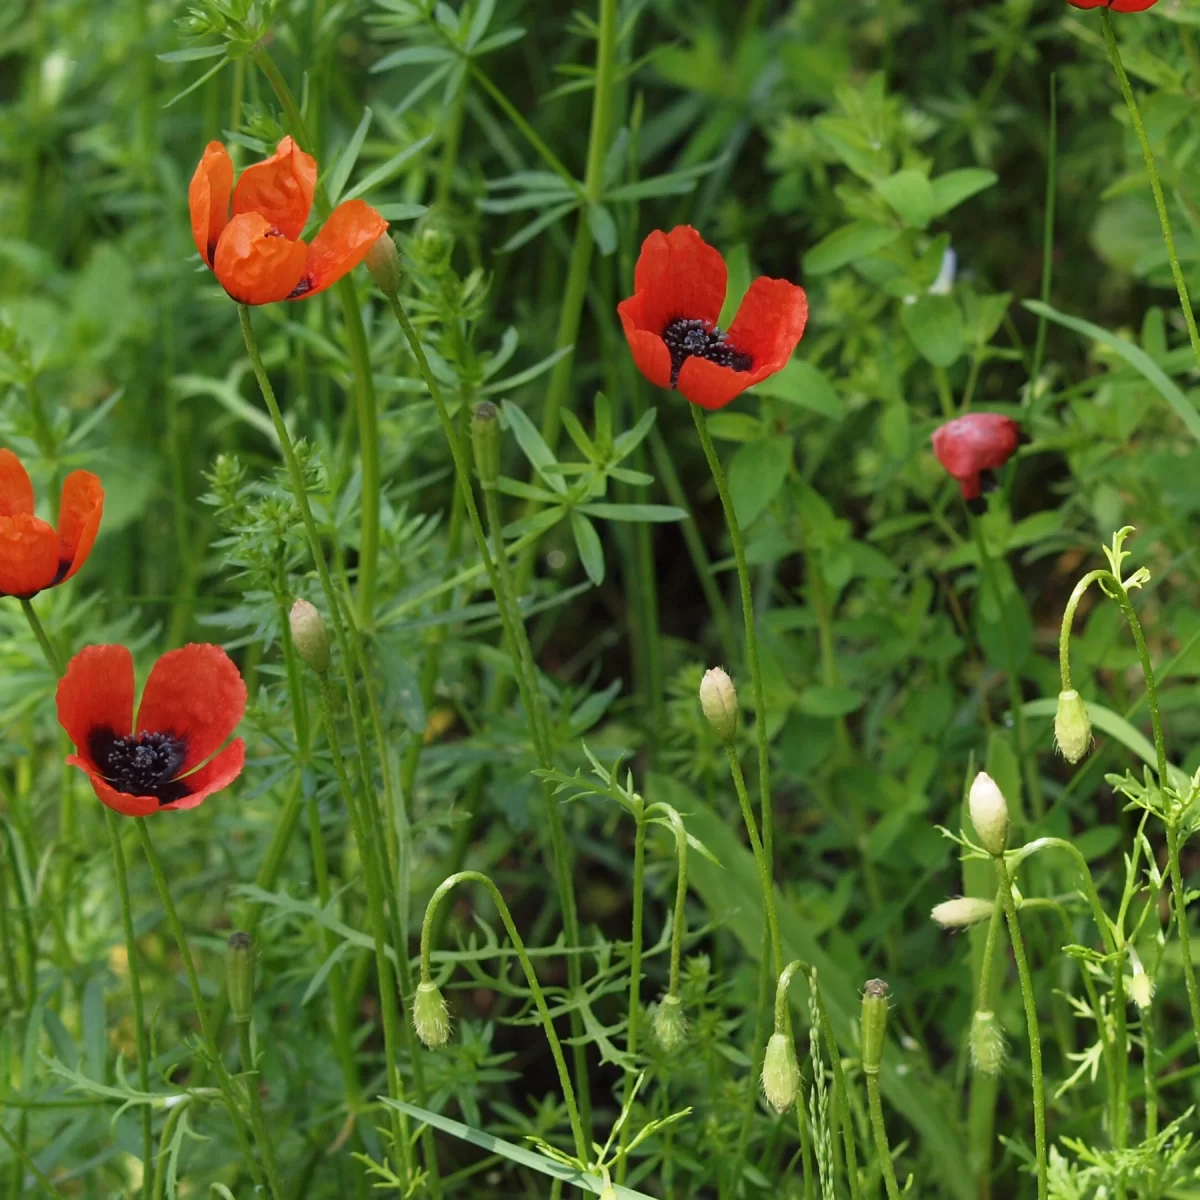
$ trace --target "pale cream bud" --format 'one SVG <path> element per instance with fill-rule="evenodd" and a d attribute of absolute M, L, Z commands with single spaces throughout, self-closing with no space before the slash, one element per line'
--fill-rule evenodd
<path fill-rule="evenodd" d="M 700 703 L 705 716 L 721 741 L 727 743 L 733 740 L 736 731 L 738 710 L 737 694 L 731 679 L 722 667 L 708 669 L 702 680 L 699 692 Z"/>
<path fill-rule="evenodd" d="M 1085 703 L 1075 689 L 1067 689 L 1059 694 L 1054 726 L 1057 746 L 1068 762 L 1075 764 L 1085 756 L 1092 744 L 1092 727 Z"/>
<path fill-rule="evenodd" d="M 318 610 L 307 600 L 297 598 L 290 612 L 289 621 L 292 640 L 297 652 L 309 667 L 322 674 L 330 667 L 330 651 L 328 635 L 325 624 Z"/>
<path fill-rule="evenodd" d="M 662 1048 L 669 1053 L 673 1053 L 681 1049 L 686 1043 L 688 1036 L 687 1022 L 682 1010 L 680 996 L 669 994 L 662 998 L 654 1012 L 653 1027 L 656 1039 Z"/>
<path fill-rule="evenodd" d="M 932 909 L 931 916 L 934 921 L 944 928 L 959 928 L 968 926 L 991 918 L 994 908 L 994 902 L 985 899 L 973 897 L 958 897 L 941 902 Z"/>
<path fill-rule="evenodd" d="M 1006 1047 L 1004 1033 L 994 1013 L 987 1010 L 979 1010 L 974 1013 L 970 1037 L 970 1049 L 972 1064 L 975 1069 L 986 1075 L 995 1075 L 999 1073 L 1003 1065 Z"/>
<path fill-rule="evenodd" d="M 984 772 L 979 772 L 970 789 L 968 804 L 971 819 L 983 848 L 995 857 L 1004 854 L 1007 843 L 1009 818 L 1006 800 L 994 780 Z"/>
<path fill-rule="evenodd" d="M 800 1072 L 792 1039 L 785 1033 L 777 1032 L 769 1040 L 764 1059 L 762 1078 L 763 1091 L 769 1103 L 780 1113 L 785 1112 L 794 1102 L 798 1092 Z"/>
<path fill-rule="evenodd" d="M 430 1048 L 442 1047 L 448 1040 L 450 1031 L 450 1018 L 445 999 L 436 984 L 431 981 L 424 981 L 419 983 L 413 1004 L 413 1023 L 418 1036 L 424 1045 Z"/>
<path fill-rule="evenodd" d="M 397 295 L 400 284 L 400 263 L 397 248 L 390 234 L 385 231 L 377 237 L 367 254 L 365 263 L 374 282 L 385 295 L 392 296 Z"/>

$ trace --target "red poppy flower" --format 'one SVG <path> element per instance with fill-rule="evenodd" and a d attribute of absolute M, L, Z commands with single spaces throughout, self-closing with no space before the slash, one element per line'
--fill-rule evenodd
<path fill-rule="evenodd" d="M 958 481 L 964 500 L 978 499 L 981 489 L 980 472 L 998 468 L 1008 461 L 1017 448 L 1019 429 L 1018 423 L 1007 417 L 991 413 L 970 413 L 943 424 L 933 432 L 932 441 L 935 454 L 942 466 Z"/>
<path fill-rule="evenodd" d="M 232 160 L 221 142 L 209 142 L 189 186 L 189 209 L 196 248 L 228 294 L 240 303 L 255 305 L 310 296 L 326 289 L 361 263 L 388 223 L 363 200 L 350 200 L 336 207 L 310 245 L 298 239 L 309 218 L 317 177 L 316 162 L 287 135 L 280 141 L 274 155 L 245 169 L 235 187 Z"/>
<path fill-rule="evenodd" d="M 1090 9 L 1100 7 L 1108 7 L 1114 12 L 1128 13 L 1144 11 L 1156 4 L 1159 0 L 1067 0 L 1072 6 L 1083 9 Z"/>
<path fill-rule="evenodd" d="M 8 449 L 0 449 L 0 595 L 28 599 L 42 590 L 63 582 L 75 574 L 87 559 L 93 546 L 101 519 L 104 495 L 99 479 L 89 472 L 80 470 L 69 473 L 62 486 L 58 531 L 34 515 L 34 499 L 31 481 L 19 458 Z"/>
<path fill-rule="evenodd" d="M 804 289 L 785 280 L 760 277 L 751 284 L 727 333 L 715 325 L 725 299 L 727 272 L 723 257 L 690 226 L 678 226 L 669 233 L 654 231 L 645 239 L 635 269 L 634 294 L 617 307 L 637 367 L 655 386 L 678 389 L 689 401 L 707 409 L 721 408 L 743 391 L 784 368 L 804 332 L 808 311 Z"/>
<path fill-rule="evenodd" d="M 122 815 L 145 816 L 161 809 L 194 809 L 209 795 L 228 786 L 243 770 L 246 746 L 240 737 L 215 754 L 235 729 L 246 707 L 246 687 L 235 665 L 220 647 L 208 644 L 190 644 L 163 655 L 151 670 L 134 723 L 134 671 L 131 653 L 122 645 L 87 646 L 72 659 L 57 689 L 58 718 L 77 750 L 66 761 L 86 772 L 100 801 Z"/>

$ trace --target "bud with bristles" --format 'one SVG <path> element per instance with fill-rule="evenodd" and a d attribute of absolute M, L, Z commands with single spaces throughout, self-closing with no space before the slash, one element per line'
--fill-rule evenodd
<path fill-rule="evenodd" d="M 486 489 L 495 487 L 500 474 L 501 458 L 500 433 L 497 407 L 489 402 L 483 402 L 476 407 L 471 420 L 471 436 L 475 467 L 482 487 Z"/>
<path fill-rule="evenodd" d="M 738 711 L 738 699 L 732 680 L 722 667 L 707 670 L 701 682 L 699 694 L 702 711 L 719 739 L 726 744 L 732 741 L 736 732 Z"/>
<path fill-rule="evenodd" d="M 244 932 L 235 932 L 228 937 L 225 960 L 226 983 L 231 1017 L 237 1024 L 251 1021 L 254 984 L 254 956 L 253 943 L 250 935 Z"/>
<path fill-rule="evenodd" d="M 785 1112 L 794 1102 L 798 1092 L 800 1072 L 792 1039 L 786 1033 L 777 1032 L 771 1036 L 766 1049 L 762 1073 L 763 1090 L 767 1100 L 779 1113 Z"/>
<path fill-rule="evenodd" d="M 413 1023 L 417 1034 L 424 1045 L 430 1048 L 437 1048 L 443 1046 L 449 1038 L 450 1026 L 450 1017 L 444 997 L 436 984 L 431 981 L 421 981 L 418 986 L 413 1005 Z"/>
<path fill-rule="evenodd" d="M 862 1051 L 862 1069 L 867 1074 L 879 1074 L 886 1034 L 889 1006 L 888 999 L 889 985 L 881 979 L 871 979 L 864 986 L 861 1013 Z"/>
<path fill-rule="evenodd" d="M 983 848 L 994 856 L 1003 855 L 1007 844 L 1009 818 L 1006 800 L 994 780 L 983 771 L 976 776 L 970 790 L 968 804 L 971 819 Z"/>
<path fill-rule="evenodd" d="M 688 1037 L 687 1021 L 683 1014 L 681 1002 L 679 995 L 668 994 L 662 998 L 654 1012 L 653 1027 L 656 1039 L 662 1048 L 669 1053 L 677 1052 L 685 1045 Z"/>
<path fill-rule="evenodd" d="M 394 296 L 398 293 L 400 285 L 400 262 L 396 245 L 390 234 L 385 231 L 377 237 L 367 254 L 365 263 L 371 276 L 377 287 L 387 296 Z"/>
<path fill-rule="evenodd" d="M 289 614 L 289 624 L 293 644 L 303 661 L 312 669 L 320 674 L 327 672 L 331 661 L 328 635 L 324 621 L 316 607 L 306 600 L 297 598 Z"/>
<path fill-rule="evenodd" d="M 997 1075 L 1002 1068 L 1005 1055 L 1005 1035 L 994 1013 L 989 1010 L 979 1010 L 974 1013 L 970 1036 L 970 1052 L 972 1064 L 975 1069 L 986 1075 Z"/>
<path fill-rule="evenodd" d="M 1057 746 L 1068 762 L 1075 764 L 1085 756 L 1091 746 L 1092 738 L 1091 721 L 1084 702 L 1076 690 L 1068 689 L 1059 693 L 1054 726 Z"/>
<path fill-rule="evenodd" d="M 932 909 L 931 916 L 934 921 L 944 928 L 957 928 L 966 927 L 991 918 L 994 908 L 994 902 L 982 898 L 970 897 L 958 897 L 941 902 Z"/>
<path fill-rule="evenodd" d="M 1130 952 L 1132 975 L 1126 978 L 1126 983 L 1129 994 L 1140 1011 L 1145 1011 L 1150 1008 L 1153 998 L 1155 988 L 1153 979 L 1146 973 L 1139 956 L 1131 945 Z"/>

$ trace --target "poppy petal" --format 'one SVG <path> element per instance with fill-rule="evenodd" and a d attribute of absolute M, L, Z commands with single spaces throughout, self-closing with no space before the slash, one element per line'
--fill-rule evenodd
<path fill-rule="evenodd" d="M 8 449 L 0 449 L 0 517 L 15 515 L 21 513 L 32 515 L 34 511 L 34 494 L 31 480 L 19 457 Z"/>
<path fill-rule="evenodd" d="M 28 513 L 18 513 L 12 516 L 0 516 L 0 594 L 27 599 L 55 583 L 59 567 L 58 536 L 50 525 Z"/>
<path fill-rule="evenodd" d="M 221 142 L 213 141 L 208 144 L 189 185 L 189 206 L 193 236 L 198 251 L 205 264 L 212 267 L 215 247 L 229 220 L 229 204 L 233 183 L 234 170 L 232 160 Z"/>
<path fill-rule="evenodd" d="M 304 242 L 290 240 L 276 233 L 267 218 L 257 213 L 244 213 L 233 218 L 219 239 L 212 266 L 221 285 L 232 298 L 242 304 L 257 305 L 286 299 L 303 277 L 308 250 Z"/>
<path fill-rule="evenodd" d="M 59 723 L 72 741 L 78 753 L 67 760 L 92 774 L 99 772 L 90 749 L 90 737 L 97 730 L 106 729 L 117 737 L 127 737 L 132 731 L 134 696 L 134 670 L 131 652 L 123 645 L 93 645 L 84 648 L 72 658 L 57 688 L 56 698 Z"/>
<path fill-rule="evenodd" d="M 72 577 L 87 560 L 95 540 L 102 516 L 104 493 L 99 478 L 87 471 L 73 471 L 64 481 L 61 499 L 58 536 L 59 544 L 59 570 L 66 564 L 67 569 L 60 582 Z"/>
<path fill-rule="evenodd" d="M 310 244 L 301 287 L 293 298 L 301 298 L 318 293 L 339 280 L 363 261 L 380 235 L 387 229 L 388 223 L 377 211 L 363 201 L 358 199 L 345 202 L 336 208 Z"/>
<path fill-rule="evenodd" d="M 666 389 L 670 387 L 672 363 L 669 350 L 661 336 L 647 331 L 633 328 L 623 312 L 622 320 L 634 362 L 645 378 L 655 386 Z"/>
<path fill-rule="evenodd" d="M 761 277 L 754 280 L 744 297 L 728 332 L 728 342 L 739 351 L 751 356 L 755 383 L 780 370 L 786 365 L 802 336 L 807 322 L 808 308 L 806 294 L 802 288 L 786 280 Z"/>
<path fill-rule="evenodd" d="M 188 794 L 170 803 L 158 807 L 164 810 L 184 810 L 197 807 L 208 796 L 229 786 L 240 774 L 243 769 L 245 760 L 245 742 L 239 737 L 198 770 L 176 782 L 189 788 Z"/>
<path fill-rule="evenodd" d="M 770 372 L 766 372 L 761 375 L 755 371 L 737 371 L 697 356 L 685 359 L 678 378 L 677 389 L 686 399 L 700 407 L 711 410 L 723 407 Z"/>
<path fill-rule="evenodd" d="M 66 760 L 67 764 L 77 767 L 85 771 L 97 797 L 105 806 L 122 815 L 136 817 L 142 817 L 151 815 L 163 807 L 157 798 L 152 796 L 139 796 L 119 791 L 94 770 L 79 755 L 71 755 Z"/>
<path fill-rule="evenodd" d="M 239 179 L 233 194 L 233 216 L 251 213 L 258 213 L 285 238 L 292 242 L 298 239 L 304 228 L 311 209 L 317 176 L 317 167 L 314 159 L 300 149 L 290 136 L 284 136 L 272 157 L 246 168 Z"/>
<path fill-rule="evenodd" d="M 643 298 L 640 310 L 635 309 L 636 327 L 659 335 L 671 321 L 679 318 L 698 319 L 715 324 L 724 301 L 727 282 L 727 270 L 720 252 L 706 243 L 697 231 L 689 226 L 678 226 L 668 233 L 653 231 L 644 241 L 635 268 L 634 291 Z"/>
<path fill-rule="evenodd" d="M 160 656 L 147 681 L 137 716 L 136 730 L 171 734 L 186 744 L 186 754 L 179 771 L 181 775 L 194 768 L 214 753 L 231 734 L 241 719 L 246 705 L 246 687 L 235 664 L 220 647 L 209 644 L 190 644 Z"/>

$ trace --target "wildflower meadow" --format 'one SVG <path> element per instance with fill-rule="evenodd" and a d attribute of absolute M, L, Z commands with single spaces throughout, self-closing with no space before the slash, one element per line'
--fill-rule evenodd
<path fill-rule="evenodd" d="M 4 0 L 0 5 L 0 1199 L 263 1200 L 599 1196 L 603 1200 L 1195 1200 L 1200 1194 L 1200 329 L 1200 0 Z"/>

